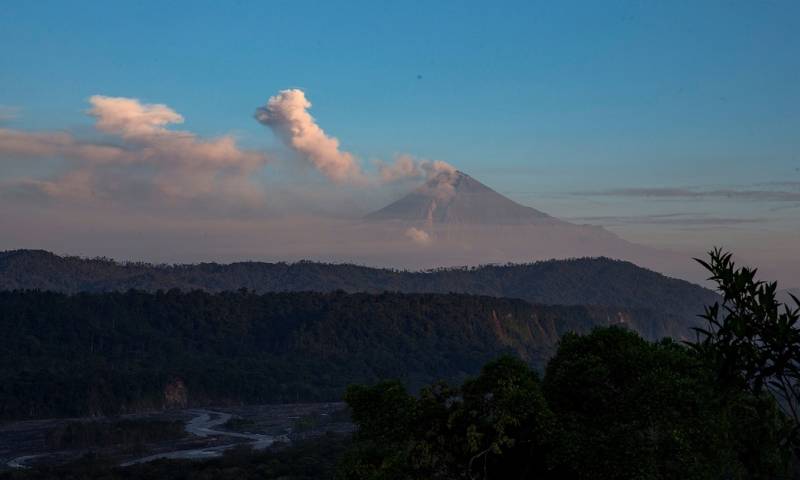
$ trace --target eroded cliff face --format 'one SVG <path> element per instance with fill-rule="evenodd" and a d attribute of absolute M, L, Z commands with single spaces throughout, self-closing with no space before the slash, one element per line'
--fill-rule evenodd
<path fill-rule="evenodd" d="M 681 328 L 675 326 L 675 321 L 666 319 L 653 312 L 641 309 L 635 310 L 596 306 L 576 306 L 549 308 L 542 306 L 532 306 L 530 311 L 520 314 L 492 309 L 487 316 L 486 324 L 491 330 L 498 344 L 508 348 L 525 360 L 540 367 L 544 366 L 549 358 L 555 353 L 560 337 L 569 331 L 583 335 L 598 327 L 617 326 L 635 331 L 648 340 L 656 341 L 666 337 L 685 339 L 690 332 L 683 332 Z"/>
<path fill-rule="evenodd" d="M 519 319 L 509 312 L 498 314 L 497 310 L 492 310 L 487 323 L 491 328 L 500 344 L 511 349 L 523 359 L 529 362 L 538 364 L 543 362 L 554 352 L 558 337 L 552 323 L 542 322 L 539 315 L 533 314 Z"/>

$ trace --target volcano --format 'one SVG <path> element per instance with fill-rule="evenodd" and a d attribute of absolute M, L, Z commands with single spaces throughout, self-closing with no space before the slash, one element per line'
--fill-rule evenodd
<path fill-rule="evenodd" d="M 457 265 L 481 263 L 523 262 L 556 258 L 607 257 L 627 260 L 672 275 L 687 277 L 687 272 L 695 272 L 688 255 L 662 251 L 627 241 L 601 226 L 577 224 L 562 220 L 534 208 L 517 203 L 463 172 L 453 169 L 437 173 L 415 190 L 396 201 L 364 217 L 363 236 L 376 239 L 384 247 L 396 245 L 398 262 L 402 265 Z M 403 250 L 402 241 L 413 243 L 409 250 Z"/>
<path fill-rule="evenodd" d="M 432 225 L 450 224 L 477 225 L 553 225 L 566 223 L 536 209 L 522 205 L 500 194 L 463 172 L 457 170 L 452 173 L 437 176 L 427 181 L 424 185 L 397 201 L 369 214 L 364 218 L 373 221 L 397 220 L 410 223 L 426 223 Z"/>
<path fill-rule="evenodd" d="M 565 225 L 566 223 L 536 209 L 522 205 L 506 197 L 461 171 L 454 171 L 439 174 L 411 193 L 381 209 L 367 215 L 366 219 L 372 221 L 399 221 L 416 224 L 439 225 L 443 224 L 488 225 Z"/>

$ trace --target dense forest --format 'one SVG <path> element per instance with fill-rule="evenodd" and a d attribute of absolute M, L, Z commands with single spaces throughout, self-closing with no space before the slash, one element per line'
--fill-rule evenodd
<path fill-rule="evenodd" d="M 569 331 L 586 332 L 599 325 L 622 324 L 656 335 L 665 331 L 668 320 L 652 311 L 579 306 L 540 306 L 518 300 L 459 294 L 270 293 L 260 294 L 244 291 L 216 293 L 171 291 L 150 293 L 140 291 L 68 294 L 36 291 L 0 292 L 0 406 L 0 419 L 108 414 L 169 406 L 340 400 L 347 385 L 400 377 L 412 390 L 438 379 L 457 380 L 477 372 L 485 362 L 503 353 L 512 353 L 540 368 L 552 354 L 559 337 Z"/>
<path fill-rule="evenodd" d="M 178 288 L 183 290 L 232 291 L 244 288 L 257 292 L 310 291 L 329 292 L 339 290 L 348 292 L 463 293 L 521 299 L 537 304 L 556 305 L 600 305 L 636 309 L 647 308 L 671 318 L 668 334 L 679 338 L 685 336 L 688 326 L 692 326 L 704 306 L 716 300 L 714 292 L 684 281 L 670 278 L 627 262 L 602 258 L 591 258 L 546 261 L 528 264 L 443 269 L 420 272 L 399 271 L 344 264 L 329 264 L 312 262 L 284 263 L 245 262 L 229 264 L 204 263 L 193 265 L 154 265 L 142 263 L 118 263 L 108 259 L 84 259 L 76 257 L 61 257 L 45 251 L 19 250 L 0 252 L 0 290 L 29 289 L 51 290 L 68 293 L 139 290 L 152 291 Z"/>
<path fill-rule="evenodd" d="M 631 332 L 612 327 L 599 329 L 586 336 L 566 335 L 542 377 L 517 358 L 507 357 L 488 363 L 479 375 L 459 385 L 435 383 L 417 395 L 409 395 L 397 381 L 350 388 L 346 397 L 358 428 L 353 445 L 340 462 L 338 480 L 421 479 L 550 479 L 557 480 L 788 479 L 793 468 L 791 449 L 785 442 L 790 420 L 779 411 L 773 397 L 750 393 L 745 387 L 729 388 L 718 381 L 713 367 L 693 351 L 670 340 L 650 344 Z"/>

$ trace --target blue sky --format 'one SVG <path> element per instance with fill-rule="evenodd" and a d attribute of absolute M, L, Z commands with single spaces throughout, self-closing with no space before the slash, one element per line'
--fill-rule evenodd
<path fill-rule="evenodd" d="M 606 223 L 636 240 L 652 242 L 704 228 L 726 238 L 757 239 L 765 231 L 791 254 L 790 239 L 800 231 L 800 202 L 730 194 L 677 196 L 655 189 L 653 195 L 621 190 L 633 188 L 692 188 L 702 191 L 763 191 L 800 192 L 800 3 L 794 1 L 546 2 L 346 2 L 184 1 L 163 2 L 9 1 L 0 7 L 0 110 L 16 113 L 1 126 L 28 131 L 91 131 L 92 119 L 84 115 L 89 97 L 96 94 L 137 98 L 150 103 L 164 103 L 186 117 L 182 128 L 207 137 L 233 133 L 243 148 L 269 150 L 281 148 L 274 136 L 252 118 L 254 110 L 282 88 L 301 87 L 313 104 L 312 112 L 323 129 L 364 161 L 403 153 L 449 162 L 517 200 L 563 217 Z M 722 226 L 652 223 L 655 214 L 743 220 Z"/>

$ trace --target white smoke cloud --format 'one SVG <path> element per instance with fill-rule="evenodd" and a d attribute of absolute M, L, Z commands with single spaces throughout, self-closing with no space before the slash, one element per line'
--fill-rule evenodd
<path fill-rule="evenodd" d="M 425 231 L 414 227 L 409 227 L 403 234 L 408 238 L 414 243 L 421 246 L 426 246 L 432 244 L 432 239 L 430 235 Z"/>
<path fill-rule="evenodd" d="M 308 111 L 312 105 L 301 89 L 289 89 L 280 91 L 277 95 L 270 97 L 266 105 L 257 109 L 255 116 L 260 123 L 267 126 L 290 148 L 305 158 L 320 172 L 334 182 L 362 185 L 379 185 L 424 178 L 428 180 L 445 172 L 455 172 L 454 167 L 440 161 L 419 160 L 408 154 L 398 155 L 393 163 L 378 162 L 377 178 L 364 172 L 357 157 L 349 152 L 341 150 L 339 140 L 326 134 Z"/>
<path fill-rule="evenodd" d="M 408 179 L 417 179 L 425 176 L 425 172 L 421 166 L 421 162 L 406 153 L 398 156 L 393 164 L 379 163 L 379 176 L 382 183 L 394 183 Z"/>
<path fill-rule="evenodd" d="M 409 179 L 418 179 L 423 178 L 430 183 L 435 183 L 452 184 L 452 182 L 457 176 L 457 169 L 446 162 L 442 161 L 419 160 L 410 155 L 403 154 L 398 156 L 393 164 L 379 163 L 379 176 L 382 183 L 394 183 Z"/>
<path fill-rule="evenodd" d="M 311 106 L 303 91 L 298 89 L 287 89 L 268 99 L 266 106 L 258 108 L 255 116 L 259 122 L 269 127 L 282 139 L 285 144 L 308 159 L 314 167 L 334 182 L 345 183 L 364 184 L 367 180 L 357 160 L 351 153 L 340 150 L 338 139 L 329 136 L 318 126 L 308 110 Z"/>
<path fill-rule="evenodd" d="M 166 125 L 183 122 L 183 117 L 165 105 L 141 103 L 138 99 L 98 96 L 90 97 L 91 109 L 87 112 L 96 119 L 95 129 L 114 138 L 115 143 L 83 141 L 63 132 L 27 132 L 0 128 L 0 160 L 61 158 L 69 161 L 67 170 L 60 177 L 45 179 L 22 179 L 16 185 L 35 189 L 48 196 L 63 198 L 114 198 L 125 191 L 136 197 L 159 196 L 174 200 L 192 200 L 202 198 L 212 198 L 254 206 L 264 201 L 264 191 L 254 176 L 268 161 L 263 153 L 239 149 L 233 136 L 202 139 L 190 132 L 167 130 Z"/>
<path fill-rule="evenodd" d="M 438 200 L 445 201 L 449 200 L 455 194 L 455 187 L 454 183 L 458 176 L 458 171 L 451 165 L 442 161 L 435 161 L 431 162 L 422 162 L 419 167 L 425 172 L 427 180 L 422 189 L 428 193 L 436 197 Z"/>

